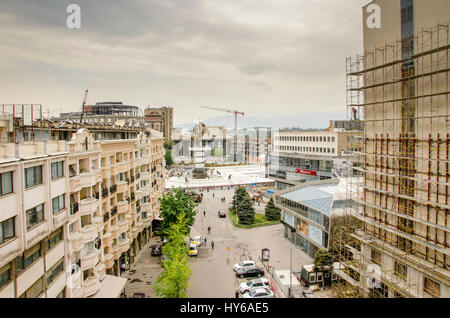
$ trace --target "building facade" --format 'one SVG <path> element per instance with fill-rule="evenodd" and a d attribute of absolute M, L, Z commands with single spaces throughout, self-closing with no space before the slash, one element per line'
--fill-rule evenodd
<path fill-rule="evenodd" d="M 269 176 L 276 180 L 277 189 L 282 189 L 308 181 L 329 179 L 333 177 L 333 168 L 338 168 L 341 164 L 345 169 L 346 159 L 350 162 L 353 155 L 358 152 L 362 152 L 362 132 L 358 130 L 347 131 L 343 129 L 331 129 L 327 131 L 280 131 L 274 133 L 272 152 L 270 157 Z"/>
<path fill-rule="evenodd" d="M 340 295 L 355 291 L 363 296 L 382 297 L 450 297 L 450 262 L 448 157 L 449 153 L 449 36 L 450 2 L 445 0 L 428 1 L 424 0 L 376 0 L 369 3 L 379 7 L 383 25 L 381 29 L 369 28 L 365 22 L 368 18 L 367 5 L 363 9 L 364 54 L 347 59 L 347 87 L 348 111 L 356 114 L 364 123 L 364 152 L 355 176 L 364 178 L 363 184 L 349 192 L 354 203 L 351 212 L 361 223 L 361 227 L 353 229 L 355 235 L 348 235 L 348 240 L 341 242 L 342 251 L 338 256 L 345 269 L 338 272 L 347 282 Z"/>
<path fill-rule="evenodd" d="M 0 216 L 0 297 L 92 297 L 99 293 L 118 296 L 126 280 L 116 277 L 120 275 L 120 265 L 125 262 L 133 263 L 135 257 L 152 235 L 152 220 L 158 219 L 159 211 L 158 199 L 162 194 L 164 187 L 164 152 L 162 135 L 156 131 L 141 132 L 135 139 L 109 140 L 95 140 L 89 130 L 81 129 L 72 135 L 71 141 L 59 140 L 1 144 L 0 165 L 1 188 L 0 203 L 3 207 Z"/>
<path fill-rule="evenodd" d="M 157 108 L 149 107 L 144 110 L 145 120 L 146 123 L 150 124 L 150 128 L 154 129 L 163 133 L 164 138 L 170 140 L 172 139 L 173 121 L 173 107 L 161 107 Z"/>

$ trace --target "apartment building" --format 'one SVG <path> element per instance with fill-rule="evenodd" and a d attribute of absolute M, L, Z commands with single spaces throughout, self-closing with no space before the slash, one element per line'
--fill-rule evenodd
<path fill-rule="evenodd" d="M 51 140 L 44 142 L 2 143 L 0 147 L 0 170 L 1 186 L 0 203 L 3 207 L 0 214 L 0 297 L 94 297 L 100 294 L 104 297 L 117 297 L 126 282 L 120 275 L 120 265 L 125 262 L 133 263 L 135 257 L 152 235 L 152 221 L 159 218 L 159 200 L 164 188 L 164 152 L 162 135 L 156 131 L 141 132 L 135 139 L 107 140 L 96 140 L 87 129 L 79 129 L 70 140 Z"/>
<path fill-rule="evenodd" d="M 172 140 L 173 120 L 173 107 L 161 107 L 157 108 L 148 106 L 145 110 L 144 113 L 145 118 L 145 122 L 149 124 L 150 128 L 162 132 L 165 139 Z"/>
<path fill-rule="evenodd" d="M 326 131 L 279 131 L 274 133 L 273 139 L 272 152 L 270 157 L 269 176 L 275 178 L 277 189 L 282 189 L 308 181 L 329 179 L 333 177 L 332 169 L 336 162 L 340 159 L 346 158 L 350 159 L 355 153 L 362 151 L 362 132 L 358 130 L 335 129 L 331 128 Z"/>
<path fill-rule="evenodd" d="M 31 298 L 40 297 L 44 298 L 67 297 L 66 283 L 66 268 L 67 260 L 64 241 L 66 233 L 63 226 L 68 222 L 69 215 L 67 207 L 69 203 L 67 194 L 69 187 L 68 179 L 64 177 L 68 175 L 67 157 L 68 153 L 65 142 L 54 142 L 50 144 L 38 143 L 22 144 L 0 143 L 0 176 L 1 182 L 0 205 L 0 298 L 13 298 L 20 297 Z"/>
<path fill-rule="evenodd" d="M 368 4 L 380 8 L 382 28 L 369 28 L 365 21 L 369 18 L 368 7 L 363 7 L 364 53 L 347 59 L 347 95 L 349 111 L 359 114 L 364 123 L 364 152 L 354 176 L 363 178 L 363 184 L 349 192 L 354 203 L 351 212 L 361 223 L 361 227 L 345 229 L 347 233 L 355 232 L 340 243 L 338 256 L 344 269 L 338 272 L 348 282 L 337 291 L 342 295 L 356 293 L 364 296 L 379 297 L 450 297 L 450 286 L 449 185 L 448 159 L 449 153 L 449 38 L 450 2 L 446 0 L 375 0 Z"/>

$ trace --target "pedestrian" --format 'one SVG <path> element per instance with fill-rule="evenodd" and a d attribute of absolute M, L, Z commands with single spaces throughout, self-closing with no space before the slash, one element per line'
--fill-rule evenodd
<path fill-rule="evenodd" d="M 205 236 L 204 241 L 205 247 L 207 243 L 207 240 Z"/>
<path fill-rule="evenodd" d="M 203 212 L 204 218 L 206 214 L 206 213 L 205 209 Z"/>
<path fill-rule="evenodd" d="M 121 265 L 120 270 L 121 274 L 125 271 L 126 265 L 124 261 Z"/>
<path fill-rule="evenodd" d="M 236 289 L 235 294 L 235 298 L 239 298 L 239 291 L 240 290 Z"/>
<path fill-rule="evenodd" d="M 215 194 L 213 191 L 213 199 L 215 195 Z"/>
<path fill-rule="evenodd" d="M 211 241 L 211 246 L 213 250 L 214 248 L 214 241 Z"/>
<path fill-rule="evenodd" d="M 210 234 L 211 230 L 211 226 L 208 226 L 208 234 Z"/>

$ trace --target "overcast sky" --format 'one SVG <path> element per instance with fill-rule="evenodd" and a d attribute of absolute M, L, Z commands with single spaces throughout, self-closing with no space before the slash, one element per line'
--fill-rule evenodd
<path fill-rule="evenodd" d="M 345 114 L 345 57 L 362 51 L 362 8 L 369 0 L 94 0 L 0 0 L 0 103 L 37 103 L 54 112 L 79 110 L 85 89 L 89 89 L 88 103 L 103 101 L 119 101 L 144 108 L 150 106 L 174 106 L 175 125 L 222 114 L 201 109 L 201 105 L 240 109 L 250 116 L 270 116 L 306 112 L 329 113 L 341 110 Z M 81 29 L 68 29 L 66 8 L 71 2 L 81 6 Z"/>

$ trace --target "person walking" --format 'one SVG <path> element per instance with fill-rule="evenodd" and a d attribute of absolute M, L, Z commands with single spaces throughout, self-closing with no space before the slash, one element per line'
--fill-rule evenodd
<path fill-rule="evenodd" d="M 210 234 L 211 230 L 211 226 L 208 226 L 208 234 Z"/>
<path fill-rule="evenodd" d="M 126 268 L 126 266 L 125 262 L 123 262 L 120 267 L 121 271 L 121 275 L 125 270 Z"/>
<path fill-rule="evenodd" d="M 215 197 L 215 193 L 213 191 L 213 199 Z"/>
<path fill-rule="evenodd" d="M 206 213 L 205 209 L 203 212 L 204 218 L 206 214 Z"/>
<path fill-rule="evenodd" d="M 214 241 L 211 241 L 211 245 L 213 251 L 214 248 Z"/>
<path fill-rule="evenodd" d="M 236 289 L 235 294 L 235 298 L 239 298 L 239 291 L 240 290 Z"/>

